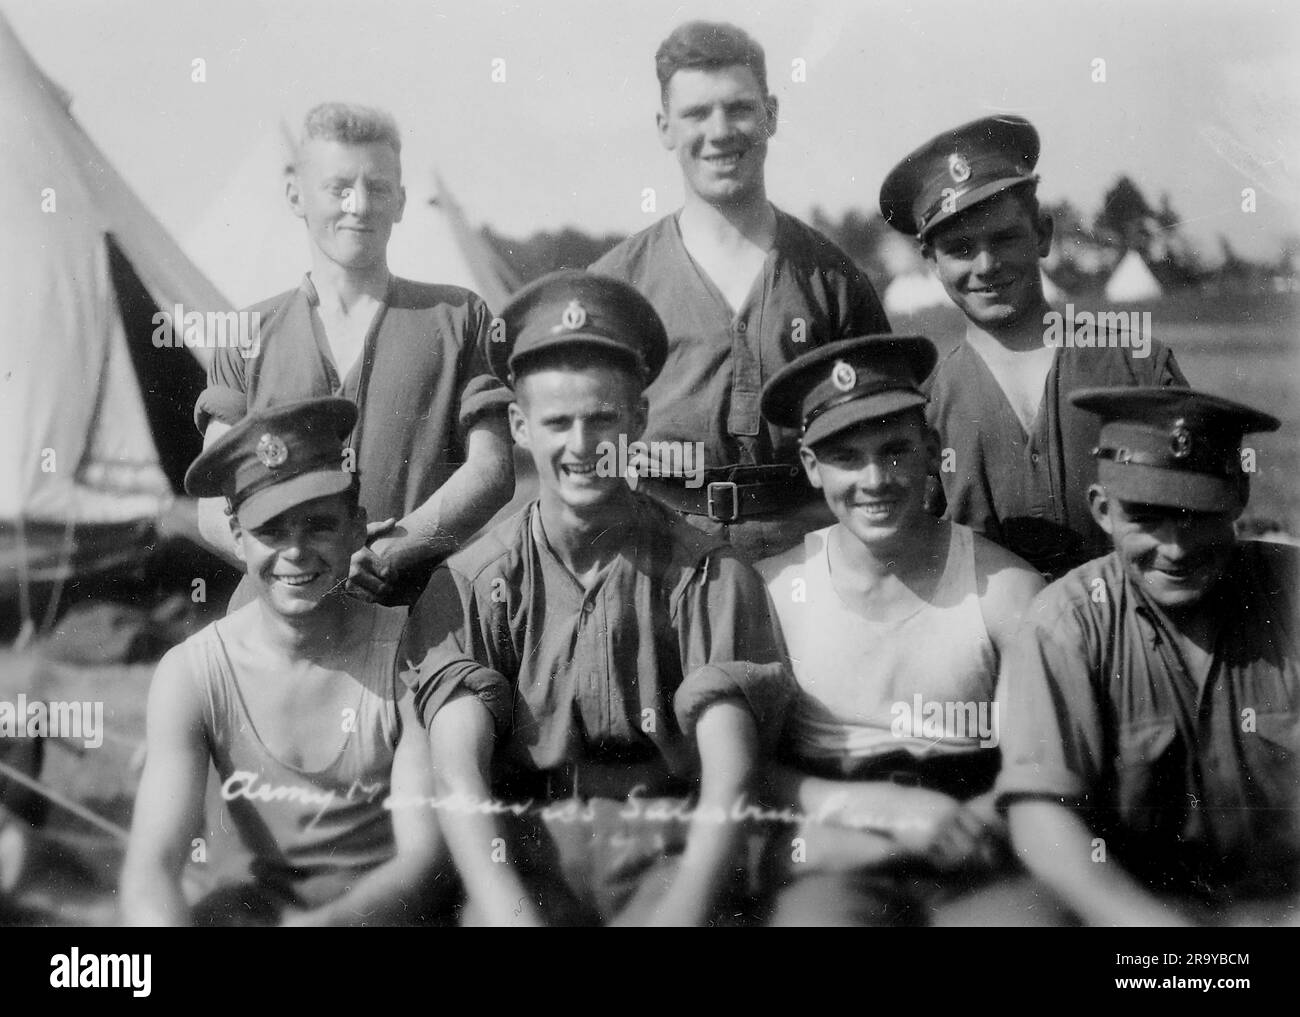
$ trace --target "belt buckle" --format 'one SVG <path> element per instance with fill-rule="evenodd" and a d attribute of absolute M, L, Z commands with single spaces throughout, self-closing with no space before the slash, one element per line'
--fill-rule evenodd
<path fill-rule="evenodd" d="M 710 482 L 706 489 L 707 500 L 706 504 L 708 516 L 716 521 L 727 523 L 733 522 L 739 518 L 739 501 L 737 484 L 731 481 Z M 724 516 L 715 508 L 715 499 L 726 497 L 730 499 L 729 513 Z"/>

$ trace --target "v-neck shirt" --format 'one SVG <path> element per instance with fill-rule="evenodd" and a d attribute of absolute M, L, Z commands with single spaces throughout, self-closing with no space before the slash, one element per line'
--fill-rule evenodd
<path fill-rule="evenodd" d="M 705 467 L 798 463 L 798 432 L 763 422 L 759 405 L 762 386 L 776 372 L 801 354 L 832 341 L 889 330 L 889 323 L 874 288 L 843 251 L 811 227 L 776 208 L 776 239 L 741 309 L 735 310 L 686 249 L 675 213 L 624 241 L 591 266 L 591 270 L 632 284 L 651 302 L 663 321 L 669 337 L 668 357 L 658 378 L 648 387 L 649 417 L 643 441 L 702 441 Z"/>
<path fill-rule="evenodd" d="M 464 435 L 468 426 L 482 413 L 502 412 L 512 396 L 488 371 L 485 351 L 493 317 L 481 299 L 464 288 L 418 283 L 392 276 L 384 302 L 376 310 L 359 357 L 345 376 L 340 378 L 327 339 L 311 310 L 320 302 L 309 276 L 299 287 L 251 307 L 260 317 L 260 351 L 246 359 L 236 347 L 216 351 L 209 369 L 208 386 L 199 398 L 194 415 L 201 431 L 212 418 L 233 425 L 250 412 L 299 399 L 335 395 L 356 401 L 361 414 L 348 443 L 355 453 L 360 483 L 360 502 L 372 519 L 401 518 L 423 504 L 465 461 Z"/>
<path fill-rule="evenodd" d="M 1108 539 L 1091 517 L 1086 493 L 1098 474 L 1093 453 L 1100 435 L 1099 418 L 1069 403 L 1069 392 L 1092 386 L 1184 386 L 1188 385 L 1170 350 L 1152 339 L 1149 356 L 1140 359 L 1124 348 L 1057 348 L 1031 433 L 1026 433 L 1002 388 L 981 355 L 964 339 L 941 359 L 927 383 L 927 418 L 938 431 L 943 452 L 940 473 L 948 520 L 966 525 L 1015 553 L 1052 579 L 1110 549 Z"/>

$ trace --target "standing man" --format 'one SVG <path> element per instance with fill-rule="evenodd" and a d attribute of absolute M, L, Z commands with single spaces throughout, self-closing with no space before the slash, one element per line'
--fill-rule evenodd
<path fill-rule="evenodd" d="M 366 544 L 354 556 L 347 589 L 356 596 L 386 604 L 413 603 L 436 564 L 475 533 L 513 494 L 513 469 L 504 411 L 509 394 L 488 375 L 484 350 L 492 315 L 477 295 L 461 288 L 410 282 L 389 273 L 386 250 L 393 226 L 401 220 L 405 202 L 400 163 L 400 136 L 390 115 L 364 107 L 327 102 L 308 112 L 286 191 L 290 209 L 306 224 L 312 268 L 299 287 L 251 307 L 260 324 L 260 351 L 250 357 L 234 347 L 216 350 L 195 414 L 207 447 L 251 411 L 311 396 L 342 395 L 358 404 L 361 415 L 347 442 L 360 478 L 360 500 L 373 521 Z M 220 498 L 200 501 L 200 530 L 213 546 L 232 558 L 233 547 Z M 250 599 L 247 580 L 232 598 L 232 608 Z"/>
<path fill-rule="evenodd" d="M 1086 386 L 1187 385 L 1170 351 L 1149 336 L 1116 332 L 1090 333 L 1091 344 L 1081 345 L 1051 329 L 1039 262 L 1050 253 L 1053 220 L 1039 209 L 1036 191 L 1039 138 L 1032 124 L 1016 115 L 984 118 L 942 133 L 907 156 L 890 172 L 880 191 L 880 211 L 895 229 L 919 239 L 922 253 L 967 321 L 964 339 L 941 360 L 929 384 L 929 415 L 946 453 L 940 471 L 949 520 L 966 524 L 1006 547 L 1052 579 L 1109 548 L 1088 511 L 1087 490 L 1095 476 L 1096 419 L 1069 404 L 1068 393 Z"/>
<path fill-rule="evenodd" d="M 764 746 L 773 742 L 793 688 L 781 662 L 761 580 L 727 545 L 686 525 L 676 514 L 629 488 L 621 470 L 604 467 L 608 451 L 638 438 L 647 418 L 643 389 L 664 366 L 666 335 L 651 305 L 626 283 L 571 270 L 544 277 L 520 292 L 503 311 L 506 341 L 489 347 L 494 373 L 513 387 L 511 430 L 538 470 L 540 498 L 446 562 L 412 612 L 410 671 L 420 718 L 428 727 L 444 829 L 467 890 L 470 924 L 702 924 L 716 921 L 732 887 L 745 834 L 745 806 Z"/>
<path fill-rule="evenodd" d="M 828 341 L 890 330 L 875 290 L 849 258 L 821 234 L 771 205 L 763 177 L 768 145 L 777 128 L 778 100 L 768 92 L 763 49 L 741 29 L 728 24 L 692 22 L 675 29 L 655 54 L 663 108 L 656 115 L 660 141 L 679 160 L 685 192 L 684 208 L 624 241 L 592 266 L 592 270 L 632 283 L 655 306 L 668 332 L 669 350 L 664 370 L 647 391 L 650 410 L 645 440 L 653 442 L 697 443 L 703 454 L 703 484 L 662 461 L 650 461 L 645 490 L 706 532 L 721 536 L 752 562 L 792 546 L 807 532 L 830 522 L 824 503 L 802 478 L 795 431 L 763 422 L 758 405 L 762 386 L 783 364 Z"/>
<path fill-rule="evenodd" d="M 1300 553 L 1292 546 L 1235 540 L 1233 525 L 1248 501 L 1248 478 L 1239 461 L 1243 434 L 1277 429 L 1278 420 L 1230 401 L 1191 391 L 1144 388 L 1089 390 L 1072 395 L 1074 405 L 1101 418 L 1098 481 L 1088 490 L 1093 515 L 1113 543 L 1113 553 L 1071 571 L 1037 597 L 1003 674 L 1003 768 L 998 785 L 999 805 L 1007 809 L 1014 844 L 1026 864 L 1088 923 L 1145 925 L 1300 920 Z"/>
<path fill-rule="evenodd" d="M 803 544 L 758 565 L 775 607 L 799 690 L 769 783 L 777 804 L 808 818 L 793 832 L 806 853 L 794 857 L 788 839 L 773 840 L 778 890 L 772 924 L 891 925 L 957 920 L 956 904 L 994 925 L 1024 920 L 1007 877 L 1004 825 L 993 809 L 992 784 L 998 768 L 998 719 L 994 703 L 999 663 L 1042 580 L 1025 562 L 964 526 L 937 519 L 924 508 L 928 479 L 938 464 L 937 440 L 925 417 L 921 384 L 935 365 L 936 351 L 926 338 L 885 335 L 836 342 L 811 353 L 773 378 L 764 392 L 764 416 L 800 431 L 803 468 L 836 517 L 837 524 L 807 535 Z"/>

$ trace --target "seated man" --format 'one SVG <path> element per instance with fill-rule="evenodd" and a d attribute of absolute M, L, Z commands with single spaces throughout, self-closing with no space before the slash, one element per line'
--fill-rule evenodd
<path fill-rule="evenodd" d="M 412 612 L 411 646 L 429 648 L 412 672 L 420 718 L 428 727 L 444 830 L 468 893 L 466 924 L 702 924 L 712 920 L 735 874 L 748 792 L 764 739 L 773 736 L 793 686 L 781 663 L 761 581 L 723 542 L 693 529 L 670 510 L 630 489 L 614 454 L 639 438 L 647 418 L 643 390 L 665 363 L 666 333 L 652 306 L 625 282 L 571 271 L 552 274 L 523 289 L 504 310 L 504 342 L 488 346 L 492 371 L 515 391 L 509 411 L 514 439 L 531 454 L 539 476 L 540 498 L 446 562 Z"/>
<path fill-rule="evenodd" d="M 405 613 L 344 595 L 350 560 L 366 538 L 366 517 L 358 502 L 355 474 L 344 470 L 343 441 L 357 419 L 354 403 L 329 397 L 301 401 L 251 414 L 209 447 L 192 465 L 185 480 L 188 494 L 229 499 L 231 531 L 257 598 L 173 648 L 159 664 L 150 692 L 147 717 L 147 752 L 121 884 L 123 915 L 129 923 L 390 924 L 414 919 L 428 906 L 445 850 L 431 809 L 386 809 L 386 797 L 428 794 L 428 749 L 396 670 Z M 252 885 L 226 890 L 192 912 L 180 887 L 183 870 L 202 820 L 209 759 L 215 765 L 235 827 L 252 855 Z"/>
<path fill-rule="evenodd" d="M 1071 571 L 1037 597 L 1004 673 L 1004 768 L 998 783 L 998 805 L 1006 807 L 1014 846 L 1028 866 L 1088 923 L 1145 925 L 1296 920 L 1300 867 L 1300 606 L 1296 599 L 1300 552 L 1291 546 L 1235 541 L 1233 525 L 1248 501 L 1248 475 L 1241 468 L 1241 436 L 1278 428 L 1278 420 L 1233 402 L 1191 391 L 1111 388 L 1079 391 L 1071 399 L 1101 419 L 1098 480 L 1089 493 L 1093 515 L 1112 541 L 1114 552 Z"/>
<path fill-rule="evenodd" d="M 936 351 L 927 338 L 878 336 L 840 341 L 808 354 L 776 375 L 764 391 L 763 412 L 775 425 L 800 429 L 803 467 L 839 522 L 808 535 L 800 546 L 760 563 L 800 688 L 769 784 L 778 805 L 801 816 L 793 839 L 774 838 L 771 860 L 779 864 L 775 924 L 926 924 L 932 907 L 990 879 L 1003 835 L 992 807 L 991 787 L 998 767 L 998 724 L 993 705 L 1000 655 L 1042 581 L 1025 562 L 964 526 L 936 519 L 925 510 L 926 479 L 937 464 L 937 439 L 926 421 L 920 385 L 935 364 Z"/>

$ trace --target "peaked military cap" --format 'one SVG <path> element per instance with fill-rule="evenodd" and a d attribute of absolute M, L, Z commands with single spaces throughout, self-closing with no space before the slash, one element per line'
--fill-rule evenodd
<path fill-rule="evenodd" d="M 567 346 L 585 346 L 629 363 L 648 385 L 659 374 L 667 355 L 667 335 L 663 324 L 650 302 L 628 283 L 580 270 L 563 270 L 546 275 L 518 291 L 500 312 L 504 327 L 501 335 L 493 335 L 488 342 L 488 359 L 493 375 L 511 387 L 522 363 L 526 368 L 528 359 L 539 352 Z"/>
<path fill-rule="evenodd" d="M 785 366 L 763 388 L 761 407 L 764 416 L 774 424 L 801 430 L 803 443 L 810 446 L 866 420 L 888 416 L 927 402 L 920 387 L 935 365 L 938 355 L 932 342 L 924 337 L 881 334 L 842 340 L 816 348 Z"/>
<path fill-rule="evenodd" d="M 1247 433 L 1275 431 L 1281 424 L 1276 418 L 1229 400 L 1188 389 L 1169 387 L 1084 388 L 1069 395 L 1072 403 L 1101 417 L 1100 439 L 1094 454 L 1098 459 L 1098 480 L 1110 494 L 1128 501 L 1212 512 L 1232 511 L 1245 505 L 1247 487 L 1240 459 L 1242 437 Z"/>
<path fill-rule="evenodd" d="M 1035 182 L 1040 143 L 1037 131 L 1026 119 L 1012 114 L 978 119 L 938 135 L 905 157 L 887 176 L 881 188 L 879 202 L 883 217 L 897 230 L 922 239 L 939 225 L 965 210 L 1016 185 Z"/>
<path fill-rule="evenodd" d="M 343 398 L 323 397 L 292 402 L 251 413 L 198 456 L 185 475 L 184 490 L 196 497 L 224 496 L 244 527 L 254 528 L 298 504 L 345 491 L 353 484 L 354 474 L 344 468 L 343 445 L 357 419 L 357 405 Z"/>

